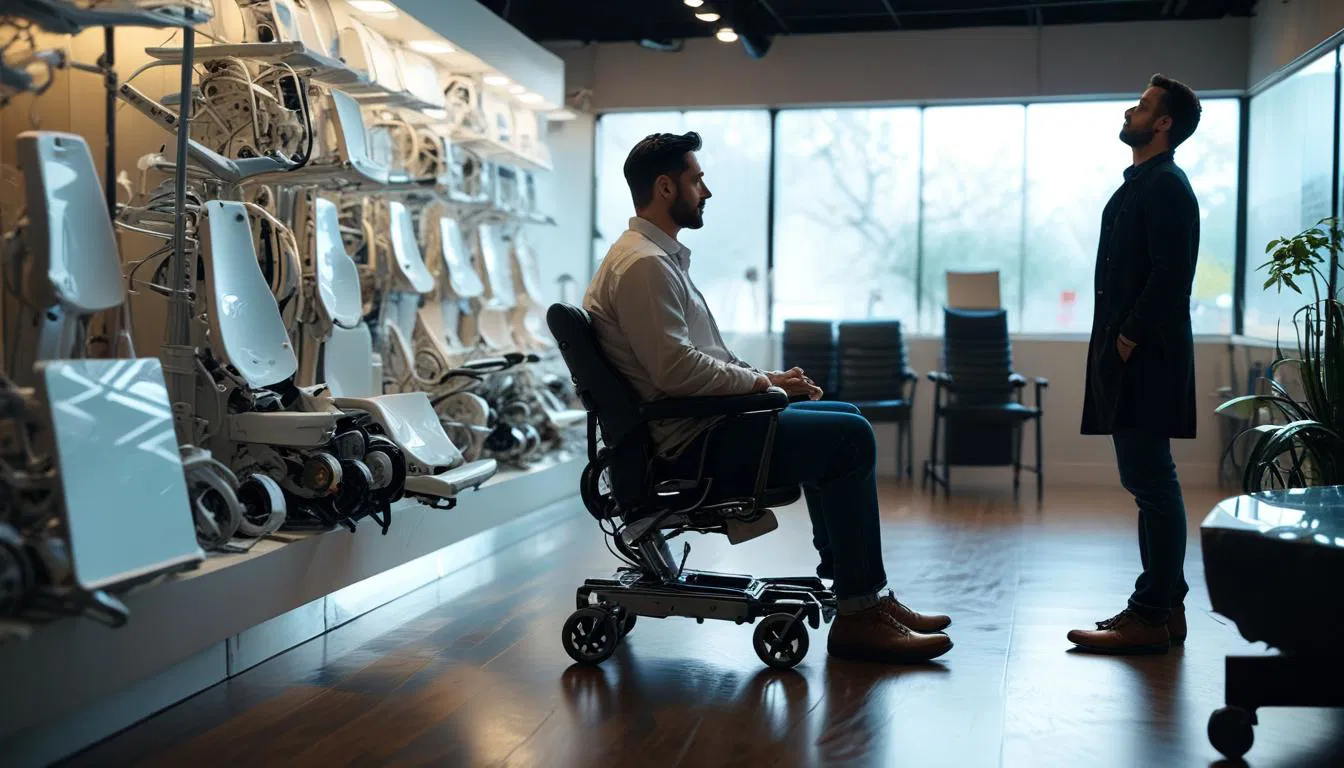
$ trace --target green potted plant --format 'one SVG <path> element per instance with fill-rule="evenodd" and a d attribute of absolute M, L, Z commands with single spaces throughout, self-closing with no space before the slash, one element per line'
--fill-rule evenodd
<path fill-rule="evenodd" d="M 1236 397 L 1220 405 L 1216 412 L 1247 419 L 1264 407 L 1279 413 L 1287 423 L 1259 425 L 1246 430 L 1233 440 L 1254 439 L 1245 463 L 1243 490 L 1249 494 L 1269 489 L 1344 484 L 1344 306 L 1338 293 L 1330 294 L 1331 281 L 1326 274 L 1341 253 L 1342 233 L 1335 218 L 1326 218 L 1295 236 L 1273 240 L 1265 247 L 1270 260 L 1259 267 L 1269 273 L 1263 287 L 1282 291 L 1285 286 L 1301 295 L 1303 278 L 1311 280 L 1312 300 L 1292 315 L 1297 341 L 1295 356 L 1285 355 L 1278 339 L 1269 377 L 1271 391 L 1267 394 Z M 1301 382 L 1301 397 L 1294 397 L 1277 378 L 1280 369 L 1296 369 Z"/>

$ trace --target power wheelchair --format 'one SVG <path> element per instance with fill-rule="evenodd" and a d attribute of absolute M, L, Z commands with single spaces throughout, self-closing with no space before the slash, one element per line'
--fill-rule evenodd
<path fill-rule="evenodd" d="M 576 610 L 563 625 L 562 642 L 567 653 L 578 663 L 599 664 L 611 656 L 640 616 L 659 618 L 674 616 L 755 624 L 753 648 L 764 663 L 779 670 L 794 667 L 806 656 L 809 645 L 805 623 L 816 629 L 836 616 L 836 597 L 818 577 L 764 578 L 685 569 L 689 543 L 677 559 L 667 541 L 688 532 L 725 534 L 734 545 L 771 531 L 778 525 L 771 508 L 795 503 L 801 496 L 801 487 L 765 488 L 779 413 L 789 404 L 789 396 L 777 388 L 750 395 L 669 399 L 643 403 L 603 355 L 587 312 L 562 302 L 549 307 L 546 320 L 587 412 L 587 464 L 581 476 L 581 498 L 614 546 L 613 554 L 628 563 L 609 578 L 588 579 L 576 592 Z M 649 424 L 655 420 L 718 417 L 715 429 L 727 420 L 750 419 L 760 422 L 764 446 L 751 490 L 732 487 L 750 478 L 723 478 L 716 484 L 701 455 L 697 478 L 672 477 L 667 465 L 654 454 Z"/>

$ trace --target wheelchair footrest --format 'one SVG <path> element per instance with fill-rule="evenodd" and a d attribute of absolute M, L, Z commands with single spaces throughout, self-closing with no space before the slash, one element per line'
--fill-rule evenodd
<path fill-rule="evenodd" d="M 630 614 L 655 618 L 676 616 L 697 619 L 729 620 L 738 623 L 753 623 L 757 618 L 776 613 L 802 613 L 814 629 L 834 618 L 836 611 L 836 598 L 820 579 L 813 577 L 769 578 L 686 570 L 676 581 L 664 582 L 634 569 L 623 569 L 609 579 L 589 579 L 578 589 L 576 602 L 579 608 L 595 603 L 617 605 Z"/>

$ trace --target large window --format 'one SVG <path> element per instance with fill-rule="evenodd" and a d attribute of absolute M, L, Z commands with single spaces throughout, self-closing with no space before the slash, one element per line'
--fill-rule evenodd
<path fill-rule="evenodd" d="M 940 334 L 948 271 L 999 271 L 1001 300 L 1015 332 L 1085 334 L 1091 329 L 1094 264 L 1103 208 L 1131 162 L 1130 150 L 1118 138 L 1124 112 L 1134 100 L 1053 103 L 781 110 L 770 133 L 770 113 L 758 110 L 609 114 L 599 122 L 597 260 L 624 229 L 632 207 L 620 170 L 630 146 L 650 132 L 696 130 L 706 138 L 700 157 L 711 192 L 704 230 L 681 233 L 693 252 L 692 273 L 725 329 L 751 332 L 765 329 L 766 252 L 773 249 L 773 327 L 778 332 L 787 318 L 898 318 L 914 332 Z M 1200 202 L 1201 244 L 1191 303 L 1196 333 L 1232 332 L 1240 123 L 1238 99 L 1206 99 L 1200 129 L 1175 153 Z M 766 232 L 771 150 L 775 160 L 773 232 Z M 1264 238 L 1253 227 L 1248 251 L 1263 250 Z M 1318 161 L 1328 205 L 1329 161 Z M 1279 141 L 1280 152 L 1298 145 Z"/>
<path fill-rule="evenodd" d="M 1103 207 L 1123 181 L 1122 171 L 1131 164 L 1130 149 L 1117 139 L 1124 113 L 1134 101 L 1037 104 L 1027 107 L 1026 257 L 1023 267 L 1024 298 L 1021 328 L 1029 332 L 1088 332 L 1092 320 L 1094 267 Z M 1239 119 L 1239 105 L 1235 99 L 1204 100 L 1202 121 L 1196 133 L 1176 151 L 1177 162 L 1187 174 L 1201 207 L 1201 241 L 1192 299 L 1192 316 L 1195 333 L 1230 333 L 1232 329 L 1232 300 L 1235 253 Z"/>
<path fill-rule="evenodd" d="M 1335 99 L 1336 52 L 1331 52 L 1252 99 L 1250 106 L 1244 334 L 1266 338 L 1280 337 L 1287 344 L 1294 345 L 1293 313 L 1308 300 L 1291 290 L 1280 293 L 1262 288 L 1267 274 L 1258 268 L 1265 262 L 1265 246 L 1272 239 L 1295 234 L 1332 214 Z"/>
<path fill-rule="evenodd" d="M 785 318 L 856 319 L 870 316 L 895 317 L 913 327 L 916 315 L 921 113 L 918 108 L 856 109 L 782 111 L 778 116 L 776 132 L 777 164 L 774 245 L 774 326 L 781 331 Z"/>
<path fill-rule="evenodd" d="M 598 124 L 597 175 L 597 229 L 594 242 L 594 258 L 598 262 L 624 230 L 633 213 L 632 202 L 622 171 L 627 154 L 638 141 L 651 133 L 697 131 L 703 139 L 703 149 L 697 153 L 712 198 L 706 203 L 704 229 L 683 231 L 678 237 L 691 251 L 691 274 L 725 333 L 766 331 L 766 296 L 769 170 L 771 147 L 771 118 L 763 109 L 648 113 L 618 113 L 603 115 Z"/>
<path fill-rule="evenodd" d="M 943 307 L 946 302 L 946 274 L 950 271 L 999 271 L 1001 303 L 1009 309 L 1009 327 L 1015 330 L 1021 327 L 1020 300 L 1023 256 L 1022 241 L 1025 108 L 1020 105 L 932 107 L 925 110 L 922 258 L 923 291 L 920 328 L 927 332 L 941 332 Z"/>

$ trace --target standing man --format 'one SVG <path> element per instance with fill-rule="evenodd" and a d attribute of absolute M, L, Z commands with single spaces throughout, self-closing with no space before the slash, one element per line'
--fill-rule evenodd
<path fill-rule="evenodd" d="M 1082 649 L 1103 653 L 1163 653 L 1187 636 L 1183 600 L 1189 590 L 1183 571 L 1187 530 L 1186 512 L 1170 446 L 1171 438 L 1188 439 L 1196 436 L 1196 403 L 1190 297 L 1199 244 L 1200 220 L 1198 204 L 1185 173 L 1175 164 L 1174 150 L 1196 131 L 1201 115 L 1200 100 L 1187 85 L 1155 74 L 1137 104 L 1126 111 L 1120 139 L 1133 149 L 1133 165 L 1124 171 L 1124 182 L 1104 209 L 1095 274 L 1095 311 L 1088 358 L 1082 433 L 1112 436 L 1122 485 L 1134 496 L 1138 507 L 1139 548 L 1143 570 L 1125 609 L 1092 630 L 1073 630 L 1067 638 Z"/>
<path fill-rule="evenodd" d="M 644 401 L 673 397 L 744 395 L 774 386 L 815 401 L 823 393 L 798 369 L 770 373 L 752 367 L 727 350 L 709 307 L 689 275 L 691 251 L 676 238 L 682 230 L 702 228 L 704 207 L 711 196 L 695 153 L 702 147 L 699 134 L 652 134 L 632 148 L 623 168 L 636 213 L 598 268 L 583 302 L 605 357 Z M 951 650 L 952 642 L 944 632 L 952 620 L 945 615 L 917 613 L 886 590 L 876 478 L 876 442 L 871 425 L 852 405 L 810 402 L 791 405 L 780 414 L 768 471 L 770 487 L 802 486 L 807 499 L 821 576 L 832 578 L 839 610 L 828 637 L 828 653 L 839 658 L 894 663 L 927 661 Z M 710 467 L 720 485 L 749 487 L 756 474 L 761 454 L 743 446 L 759 445 L 761 436 L 758 424 L 697 418 L 653 422 L 650 426 L 656 452 L 678 476 L 696 476 L 701 466 Z"/>

